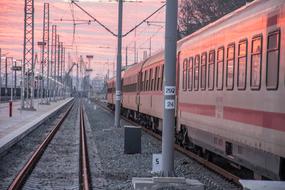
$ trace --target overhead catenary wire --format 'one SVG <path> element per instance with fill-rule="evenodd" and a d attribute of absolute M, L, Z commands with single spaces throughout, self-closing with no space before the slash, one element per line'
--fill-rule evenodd
<path fill-rule="evenodd" d="M 79 5 L 73 0 L 70 2 L 75 5 L 82 11 L 86 14 L 102 27 L 107 31 L 113 35 L 113 36 L 118 37 L 118 35 L 114 33 L 114 32 L 101 22 L 93 16 L 87 11 L 84 8 Z M 151 14 L 140 22 L 140 23 L 136 25 L 126 33 L 121 36 L 124 37 L 125 37 L 136 29 L 140 26 L 150 18 L 158 12 L 167 5 L 165 4 L 164 4 L 156 10 Z"/>
<path fill-rule="evenodd" d="M 152 26 L 148 23 L 151 21 L 146 21 L 147 25 L 141 30 L 138 32 L 137 31 L 137 36 L 138 36 L 144 32 L 148 29 L 149 29 L 149 26 Z M 134 43 L 134 40 L 132 40 L 126 45 L 124 46 L 129 47 L 130 45 L 130 44 Z M 155 18 L 157 18 L 157 15 L 159 14 L 156 14 Z M 158 13 L 161 14 L 161 13 L 162 12 Z"/>
<path fill-rule="evenodd" d="M 117 34 L 116 34 L 112 31 L 106 26 L 101 22 L 98 20 L 93 16 L 89 13 L 83 8 L 79 5 L 73 0 L 70 2 L 75 5 L 82 11 L 94 20 L 94 22 L 98 23 L 98 24 L 114 36 L 117 36 Z"/>
<path fill-rule="evenodd" d="M 167 5 L 165 4 L 164 4 L 160 7 L 150 15 L 144 19 L 138 24 L 126 33 L 122 35 L 124 36 L 123 37 L 127 36 L 129 34 L 134 31 L 134 30 L 140 26 L 150 18 L 158 12 Z"/>

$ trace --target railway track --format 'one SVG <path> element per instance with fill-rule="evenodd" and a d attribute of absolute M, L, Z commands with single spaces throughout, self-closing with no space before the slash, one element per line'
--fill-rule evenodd
<path fill-rule="evenodd" d="M 193 159 L 202 165 L 221 176 L 227 180 L 235 184 L 236 186 L 241 187 L 241 185 L 239 181 L 240 179 L 239 177 L 222 168 L 207 160 L 186 149 L 182 147 L 177 144 L 174 144 L 174 146 L 175 150 Z M 154 132 L 150 129 L 148 129 L 144 127 L 142 127 L 142 130 L 155 138 L 161 141 L 162 139 L 161 135 L 158 134 Z M 96 102 L 100 107 L 109 112 L 113 112 L 112 110 L 100 102 Z M 139 125 L 135 122 L 123 116 L 121 116 L 124 120 L 136 126 L 138 126 Z"/>
<path fill-rule="evenodd" d="M 50 164 L 55 166 L 52 172 L 57 173 L 62 173 L 57 171 L 62 167 L 66 169 L 66 166 L 62 166 L 60 160 L 56 160 L 52 154 L 53 151 L 57 156 L 64 157 L 64 155 L 58 155 L 59 151 L 53 146 L 60 146 L 59 142 L 55 142 L 57 137 L 58 141 L 62 141 L 62 138 L 65 138 L 63 130 L 67 127 L 65 134 L 71 132 L 76 133 L 76 131 L 71 127 L 78 128 L 78 132 L 77 135 L 80 142 L 78 143 L 76 142 L 74 143 L 69 142 L 65 143 L 72 146 L 68 147 L 61 147 L 66 153 L 69 157 L 68 153 L 74 155 L 75 159 L 67 160 L 63 160 L 63 162 L 68 162 L 69 167 L 73 168 L 80 168 L 73 173 L 73 177 L 77 178 L 79 180 L 70 179 L 70 184 L 74 181 L 79 182 L 77 183 L 69 185 L 73 188 L 90 189 L 88 154 L 85 135 L 84 112 L 83 106 L 80 102 L 80 113 L 78 118 L 78 108 L 75 106 L 76 102 L 73 102 L 63 114 L 54 127 L 49 133 L 43 141 L 33 153 L 30 158 L 18 173 L 10 185 L 8 189 L 11 190 L 19 189 L 29 187 L 38 187 L 42 184 L 34 176 L 44 175 L 44 178 L 46 174 L 42 174 L 44 169 L 42 165 L 46 165 L 46 167 L 50 168 Z M 69 115 L 79 119 L 79 126 L 70 126 L 72 129 L 68 129 L 69 126 L 62 127 L 63 123 L 68 122 L 67 118 Z M 69 180 L 68 178 L 72 176 L 67 168 L 66 173 L 67 182 Z M 69 137 L 68 141 L 78 141 L 74 138 L 75 134 L 74 136 Z M 50 157 L 51 163 L 47 162 L 44 157 Z M 70 162 L 78 162 L 74 165 L 70 164 Z M 74 149 L 74 144 L 78 145 L 78 147 Z M 51 146 L 50 150 L 48 152 L 48 146 Z M 57 187 L 58 189 L 63 188 L 61 186 Z M 73 116 L 71 114 L 73 108 Z M 45 161 L 41 161 L 42 158 Z M 51 174 L 52 177 L 54 174 Z M 77 154 L 73 153 L 77 152 Z"/>
<path fill-rule="evenodd" d="M 80 115 L 80 150 L 81 172 L 81 176 L 80 174 L 81 180 L 81 189 L 88 190 L 90 189 L 90 183 L 91 185 L 90 179 L 90 175 L 88 159 L 88 151 L 86 138 L 85 121 L 83 104 L 81 102 Z"/>

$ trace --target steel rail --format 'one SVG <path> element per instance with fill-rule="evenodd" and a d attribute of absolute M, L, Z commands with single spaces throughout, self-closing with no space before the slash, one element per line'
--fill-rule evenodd
<path fill-rule="evenodd" d="M 174 148 L 179 152 L 193 159 L 204 166 L 218 174 L 228 180 L 231 181 L 237 185 L 241 187 L 241 185 L 239 181 L 240 179 L 239 177 L 214 164 L 203 158 L 186 149 L 182 147 L 177 144 L 174 144 Z M 155 133 L 151 130 L 144 127 L 142 127 L 143 131 L 149 134 L 155 138 L 161 141 L 162 139 L 162 138 L 159 134 Z M 111 109 L 102 104 L 97 102 L 98 105 L 105 110 L 113 113 Z M 139 126 L 137 123 L 128 119 L 123 116 L 122 115 L 122 119 L 134 125 Z"/>
<path fill-rule="evenodd" d="M 9 190 L 15 190 L 20 189 L 23 185 L 25 181 L 41 157 L 47 147 L 55 135 L 62 124 L 63 123 L 70 112 L 74 104 L 74 101 L 73 101 L 65 113 L 64 113 L 62 118 L 58 121 L 56 125 L 53 129 L 48 135 L 45 139 L 40 145 L 34 152 L 31 157 L 23 167 L 18 173 L 10 185 L 8 189 Z"/>
<path fill-rule="evenodd" d="M 80 148 L 81 166 L 81 189 L 87 190 L 91 189 L 90 186 L 89 171 L 88 154 L 86 136 L 85 127 L 84 112 L 83 105 L 81 105 L 80 114 Z"/>

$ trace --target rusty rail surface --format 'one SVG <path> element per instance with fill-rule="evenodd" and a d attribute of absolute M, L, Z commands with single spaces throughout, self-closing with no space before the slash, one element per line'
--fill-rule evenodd
<path fill-rule="evenodd" d="M 80 151 L 81 165 L 80 163 L 81 169 L 81 189 L 88 190 L 90 189 L 90 184 L 89 171 L 88 154 L 86 136 L 85 127 L 84 112 L 83 105 L 81 105 L 80 112 Z"/>

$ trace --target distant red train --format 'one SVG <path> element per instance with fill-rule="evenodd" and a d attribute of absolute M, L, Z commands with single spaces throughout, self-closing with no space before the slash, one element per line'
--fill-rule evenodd
<path fill-rule="evenodd" d="M 195 150 L 200 154 L 210 159 L 213 156 L 221 156 L 237 165 L 251 169 L 257 178 L 262 177 L 279 180 L 285 180 L 285 0 L 256 0 L 179 41 L 177 51 L 177 77 L 176 114 L 176 142 L 182 145 Z M 135 120 L 144 126 L 149 127 L 158 132 L 162 132 L 163 104 L 164 59 L 164 52 L 160 52 L 144 61 L 130 67 L 122 73 L 123 97 L 121 103 L 123 114 Z M 108 92 L 107 96 L 109 106 L 114 107 L 115 80 L 108 80 Z"/>

